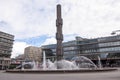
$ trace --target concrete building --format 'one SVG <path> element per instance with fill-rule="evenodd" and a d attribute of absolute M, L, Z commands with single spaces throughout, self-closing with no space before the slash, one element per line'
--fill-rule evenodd
<path fill-rule="evenodd" d="M 30 47 L 26 47 L 24 51 L 24 56 L 25 60 L 29 60 L 34 61 L 32 60 L 37 61 L 41 62 L 42 54 L 42 49 L 40 47 L 28 46 Z"/>
<path fill-rule="evenodd" d="M 12 50 L 14 38 L 14 36 L 10 34 L 6 33 L 0 31 L 0 69 L 5 69 L 9 67 L 10 61 L 11 59 L 10 58 Z"/>

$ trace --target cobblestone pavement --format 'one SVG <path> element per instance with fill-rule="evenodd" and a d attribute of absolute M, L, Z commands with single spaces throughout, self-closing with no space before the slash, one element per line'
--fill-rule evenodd
<path fill-rule="evenodd" d="M 120 69 L 119 67 L 118 71 L 106 72 L 100 72 L 96 73 L 98 72 L 92 73 L 77 73 L 71 74 L 73 73 L 67 74 L 26 74 L 16 73 L 18 74 L 14 73 L 5 73 L 4 71 L 0 71 L 0 80 L 120 80 Z"/>

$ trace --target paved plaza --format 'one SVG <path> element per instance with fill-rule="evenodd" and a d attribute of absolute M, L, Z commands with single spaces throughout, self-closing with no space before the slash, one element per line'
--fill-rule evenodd
<path fill-rule="evenodd" d="M 73 73 L 61 74 L 26 74 L 16 73 L 18 74 L 14 73 L 5 73 L 4 71 L 0 71 L 0 80 L 120 80 L 120 69 L 119 67 L 118 71 L 106 72 L 100 72 L 96 73 L 98 72 L 92 73 L 77 73 L 71 74 Z"/>

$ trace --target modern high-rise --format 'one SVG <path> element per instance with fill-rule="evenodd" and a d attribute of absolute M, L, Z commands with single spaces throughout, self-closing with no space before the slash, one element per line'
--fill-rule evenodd
<path fill-rule="evenodd" d="M 13 46 L 14 36 L 10 34 L 3 32 L 0 31 L 0 69 L 5 69 L 9 67 L 10 62 L 10 58 Z"/>

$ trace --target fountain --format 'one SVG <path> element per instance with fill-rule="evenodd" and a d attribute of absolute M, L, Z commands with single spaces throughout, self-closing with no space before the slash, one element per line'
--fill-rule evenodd
<path fill-rule="evenodd" d="M 91 69 L 96 69 L 97 67 L 91 60 L 84 56 L 80 56 L 74 57 L 70 60 L 72 61 L 69 61 L 64 59 L 58 60 L 60 61 L 55 61 L 53 62 L 48 59 L 47 61 L 46 58 L 45 51 L 43 51 L 43 63 L 42 61 L 43 65 L 42 63 L 43 68 L 40 70 L 78 70 L 82 68 L 86 68 L 90 69 L 93 68 Z"/>
<path fill-rule="evenodd" d="M 45 61 L 43 61 L 43 63 L 44 64 L 46 64 L 47 65 L 46 70 L 75 70 L 86 69 L 84 68 L 89 69 L 97 69 L 97 67 L 91 60 L 86 57 L 82 56 L 76 56 L 78 57 L 74 57 L 70 60 L 72 61 L 70 61 L 63 59 L 58 61 L 52 62 L 48 59 L 47 61 L 48 62 L 44 63 L 45 62 L 46 60 L 45 57 L 43 57 L 44 59 L 43 60 L 45 60 Z M 43 66 L 43 70 L 44 70 L 44 66 Z M 59 69 L 56 68 L 59 67 Z"/>
<path fill-rule="evenodd" d="M 34 61 L 30 62 L 23 62 L 22 65 L 23 66 L 21 70 L 19 69 L 10 70 L 6 70 L 6 72 L 15 73 L 77 73 L 92 72 L 97 72 L 110 71 L 114 71 L 118 69 L 112 68 L 107 68 L 97 67 L 91 60 L 84 56 L 77 56 L 72 58 L 71 61 L 69 61 L 64 59 L 58 60 L 60 61 L 55 61 L 53 62 L 48 59 L 46 60 L 45 50 L 44 52 L 43 50 L 43 61 L 41 65 L 39 66 L 41 66 L 43 67 L 41 68 L 38 67 L 39 65 L 38 63 Z M 99 63 L 100 59 L 98 56 L 99 61 L 98 61 Z M 59 70 L 58 68 L 59 66 Z"/>
<path fill-rule="evenodd" d="M 31 69 L 35 70 L 38 70 L 38 62 L 33 61 L 33 68 Z"/>
<path fill-rule="evenodd" d="M 96 69 L 97 67 L 90 59 L 84 56 L 76 56 L 78 57 L 73 57 L 72 60 L 76 62 L 77 66 L 80 68 L 90 68 L 88 69 L 92 68 Z"/>
<path fill-rule="evenodd" d="M 101 61 L 99 55 L 98 57 L 98 66 L 101 70 L 102 66 Z"/>
<path fill-rule="evenodd" d="M 63 59 L 63 55 L 62 42 L 63 41 L 62 26 L 63 22 L 61 16 L 61 6 L 59 3 L 57 6 L 57 18 L 56 23 L 57 31 L 56 36 L 57 44 L 56 53 L 57 57 L 56 55 L 57 58 L 56 61 L 52 62 L 50 60 L 46 60 L 45 51 L 43 53 L 43 61 L 42 65 L 37 65 L 39 64 L 34 61 L 30 62 L 23 62 L 22 65 L 22 69 L 6 70 L 6 72 L 17 73 L 73 73 L 88 72 L 94 72 L 109 71 L 113 71 L 118 69 L 107 69 L 109 68 L 105 69 L 101 68 L 101 67 L 99 68 L 89 59 L 87 57 L 81 56 L 77 56 L 72 58 L 71 61 L 70 61 Z M 42 66 L 42 68 L 38 68 L 38 66 Z M 98 56 L 98 58 L 100 62 L 100 58 Z"/>
<path fill-rule="evenodd" d="M 42 67 L 43 65 L 43 70 L 46 70 L 46 58 L 45 51 L 43 51 L 43 62 Z"/>

